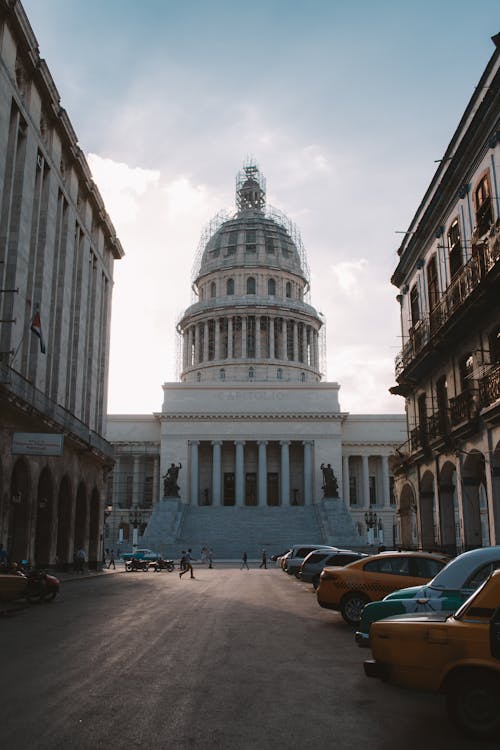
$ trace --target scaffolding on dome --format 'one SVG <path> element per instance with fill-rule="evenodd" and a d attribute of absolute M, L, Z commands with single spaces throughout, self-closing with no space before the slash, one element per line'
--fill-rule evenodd
<path fill-rule="evenodd" d="M 213 236 L 221 227 L 224 223 L 238 218 L 238 212 L 232 213 L 226 209 L 218 212 L 208 223 L 203 230 L 199 242 L 192 268 L 191 279 L 192 288 L 195 298 L 197 296 L 194 284 L 199 275 L 204 252 L 209 241 Z M 310 271 L 307 259 L 306 251 L 301 238 L 300 232 L 294 223 L 282 212 L 272 206 L 268 205 L 263 212 L 264 218 L 271 220 L 283 228 L 291 238 L 297 250 L 301 265 L 302 271 L 309 287 L 310 287 Z"/>

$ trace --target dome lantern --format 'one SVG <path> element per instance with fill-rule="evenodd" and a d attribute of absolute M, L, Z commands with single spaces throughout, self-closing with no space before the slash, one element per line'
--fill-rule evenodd
<path fill-rule="evenodd" d="M 263 211 L 266 202 L 265 179 L 261 174 L 256 164 L 250 164 L 242 168 L 237 175 L 236 182 L 236 203 L 239 213 L 250 210 L 254 210 Z"/>

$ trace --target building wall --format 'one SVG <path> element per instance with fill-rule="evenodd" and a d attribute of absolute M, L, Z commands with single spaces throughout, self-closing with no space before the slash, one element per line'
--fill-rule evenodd
<path fill-rule="evenodd" d="M 74 544 L 84 544 L 94 564 L 100 557 L 104 474 L 112 464 L 112 451 L 103 437 L 107 400 L 108 363 L 113 265 L 123 252 L 70 122 L 21 4 L 0 0 L 0 290 L 0 408 L 3 418 L 0 427 L 0 443 L 2 451 L 0 542 L 34 562 L 46 564 L 69 563 Z M 12 456 L 12 434 L 17 431 L 64 434 L 64 454 L 57 457 Z M 44 344 L 30 329 L 35 314 L 39 315 Z M 49 535 L 59 543 L 44 543 Z M 23 523 L 12 523 L 17 514 Z"/>

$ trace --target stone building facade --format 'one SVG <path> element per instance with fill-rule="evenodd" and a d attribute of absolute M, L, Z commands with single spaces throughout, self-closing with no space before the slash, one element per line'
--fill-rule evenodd
<path fill-rule="evenodd" d="M 219 555 L 238 556 L 244 544 L 252 554 L 262 545 L 278 548 L 300 541 L 327 542 L 343 546 L 363 546 L 369 541 L 396 544 L 396 510 L 392 495 L 389 457 L 404 437 L 404 416 L 352 416 L 340 410 L 337 382 L 323 382 L 321 360 L 323 320 L 311 304 L 307 258 L 298 231 L 284 215 L 266 205 L 265 181 L 255 164 L 247 164 L 237 176 L 236 212 L 217 216 L 202 237 L 192 273 L 195 299 L 178 321 L 177 331 L 182 343 L 180 382 L 165 384 L 162 411 L 150 416 L 109 415 L 107 438 L 115 445 L 116 464 L 108 497 L 111 515 L 106 526 L 110 546 L 140 542 L 167 553 L 184 544 L 214 547 Z M 178 489 L 172 497 L 164 478 L 169 468 L 178 467 Z M 333 472 L 334 482 L 326 491 L 327 472 Z"/>
<path fill-rule="evenodd" d="M 396 386 L 390 390 L 406 398 L 409 434 L 394 463 L 402 543 L 441 547 L 453 553 L 476 547 L 500 543 L 500 126 L 500 34 L 493 38 L 495 49 L 398 251 L 399 262 L 391 280 L 399 290 L 403 347 L 396 361 Z"/>
<path fill-rule="evenodd" d="M 40 56 L 37 42 L 21 3 L 0 0 L 0 499 L 0 540 L 13 561 L 25 559 L 40 566 L 70 563 L 75 548 L 84 547 L 91 565 L 101 559 L 104 490 L 107 474 L 113 463 L 113 450 L 103 437 L 106 412 L 111 301 L 114 261 L 123 257 L 123 252 L 45 61 Z"/>

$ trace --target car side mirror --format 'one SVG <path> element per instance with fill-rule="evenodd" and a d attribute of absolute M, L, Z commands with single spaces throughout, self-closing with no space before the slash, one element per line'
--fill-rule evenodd
<path fill-rule="evenodd" d="M 490 651 L 493 658 L 500 659 L 500 605 L 495 611 L 490 621 Z"/>

